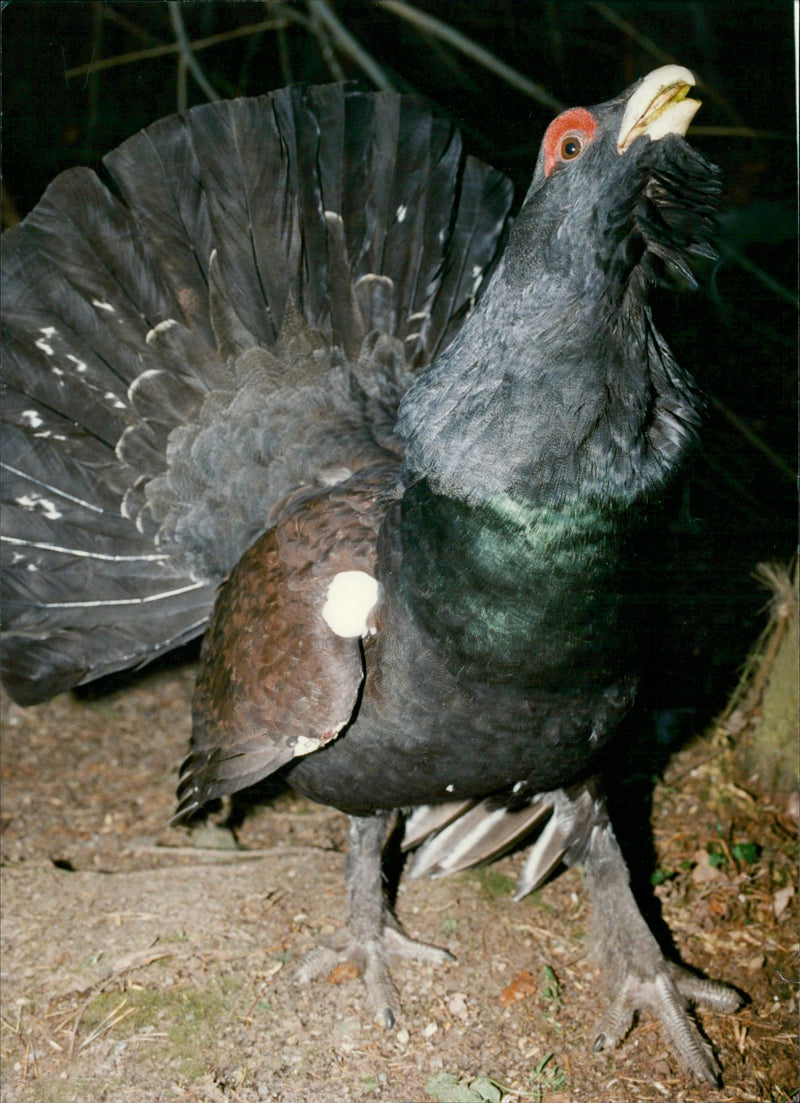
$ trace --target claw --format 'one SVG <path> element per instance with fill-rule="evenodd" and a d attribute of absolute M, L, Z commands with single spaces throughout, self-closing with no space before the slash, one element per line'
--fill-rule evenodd
<path fill-rule="evenodd" d="M 338 931 L 326 943 L 311 950 L 299 965 L 294 975 L 296 982 L 306 984 L 317 977 L 328 974 L 339 964 L 350 963 L 355 965 L 365 985 L 368 1002 L 378 1023 L 388 1029 L 393 1027 L 400 1010 L 399 1001 L 387 962 L 401 958 L 423 963 L 438 965 L 453 961 L 455 957 L 446 950 L 411 938 L 399 929 L 393 916 L 387 912 L 382 936 L 364 943 L 348 925 Z"/>
<path fill-rule="evenodd" d="M 598 1053 L 621 1044 L 628 1032 L 637 1013 L 647 1007 L 658 1017 L 673 1048 L 689 1072 L 715 1086 L 719 1085 L 719 1066 L 713 1051 L 688 1013 L 687 1005 L 689 1001 L 712 1007 L 716 1010 L 734 1010 L 742 1003 L 738 993 L 726 986 L 698 978 L 675 964 L 662 959 L 662 969 L 650 980 L 638 979 L 631 975 L 627 976 L 619 992 L 598 1026 L 598 1032 L 593 1048 Z"/>
<path fill-rule="evenodd" d="M 631 891 L 627 868 L 610 825 L 607 821 L 594 826 L 583 860 L 592 897 L 598 938 L 598 949 L 616 994 L 597 1029 L 594 1050 L 600 1052 L 621 1044 L 639 1011 L 649 1010 L 657 1017 L 673 1051 L 690 1074 L 715 1086 L 720 1084 L 720 1068 L 714 1052 L 690 1014 L 690 1005 L 705 1006 L 720 1012 L 732 1012 L 742 1005 L 744 999 L 736 990 L 723 984 L 701 978 L 666 958 L 640 912 Z"/>

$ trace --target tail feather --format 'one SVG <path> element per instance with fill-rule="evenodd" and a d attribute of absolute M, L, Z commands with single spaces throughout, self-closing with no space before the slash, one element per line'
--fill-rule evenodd
<path fill-rule="evenodd" d="M 4 304 L 4 316 L 14 318 L 16 332 L 25 332 L 16 311 L 30 303 L 35 313 L 38 309 L 56 332 L 44 335 L 43 347 L 51 336 L 67 345 L 77 337 L 95 353 L 111 379 L 120 380 L 124 389 L 141 372 L 144 337 L 150 328 L 177 309 L 160 270 L 156 267 L 129 211 L 104 186 L 91 170 L 79 168 L 57 178 L 25 221 L 3 237 L 3 260 L 17 280 L 18 293 Z M 4 281 L 4 296 L 12 286 Z M 48 355 L 58 358 L 58 350 Z"/>
<path fill-rule="evenodd" d="M 454 227 L 452 244 L 442 262 L 440 282 L 435 299 L 430 308 L 429 340 L 425 347 L 426 363 L 431 361 L 449 344 L 482 290 L 488 274 L 488 267 L 480 261 L 487 238 L 501 240 L 508 227 L 507 214 L 509 193 L 506 179 L 497 173 L 488 180 L 480 163 L 469 161 L 459 182 L 459 210 L 464 214 Z"/>
<path fill-rule="evenodd" d="M 405 819 L 402 846 L 403 851 L 417 847 L 428 837 L 440 831 L 475 805 L 475 800 L 469 799 L 462 801 L 455 801 L 437 805 L 428 805 L 416 807 Z"/>
<path fill-rule="evenodd" d="M 27 415 L 32 431 L 39 429 L 37 418 L 60 417 L 85 431 L 103 445 L 113 450 L 115 442 L 129 423 L 125 415 L 125 388 L 117 377 L 112 377 L 99 358 L 73 339 L 65 341 L 62 333 L 56 333 L 52 315 L 36 318 L 27 315 L 20 323 L 30 327 L 27 332 L 4 332 L 3 355 L 3 384 L 27 400 L 19 412 L 32 411 Z M 10 312 L 14 306 L 4 297 L 4 309 Z"/>
<path fill-rule="evenodd" d="M 543 794 L 513 811 L 503 803 L 487 799 L 470 807 L 427 840 L 415 853 L 409 872 L 411 877 L 434 876 L 454 873 L 498 858 L 533 830 L 550 812 L 552 805 L 547 794 Z"/>
<path fill-rule="evenodd" d="M 318 207 L 310 209 L 309 225 L 300 226 L 300 204 L 298 200 L 297 159 L 293 120 L 285 116 L 290 107 L 285 98 L 274 98 L 267 112 L 259 100 L 225 101 L 204 105 L 190 115 L 189 124 L 193 145 L 201 173 L 222 282 L 234 312 L 251 336 L 250 344 L 273 344 L 280 330 L 288 292 L 297 278 L 304 235 L 312 236 L 322 217 Z M 219 156 L 219 150 L 226 150 L 225 159 Z"/>
<path fill-rule="evenodd" d="M 0 661 L 3 671 L 3 684 L 14 700 L 24 706 L 34 704 L 96 678 L 100 669 L 104 675 L 141 666 L 196 638 L 203 630 L 207 621 L 209 604 L 213 599 L 213 589 L 195 590 L 196 606 L 182 602 L 179 610 L 159 619 L 158 639 L 154 640 L 147 635 L 147 618 L 153 616 L 150 605 L 144 606 L 145 616 L 133 619 L 123 630 L 118 624 L 124 609 L 117 604 L 115 624 L 94 625 L 82 623 L 80 629 L 51 627 L 39 635 L 27 630 L 19 632 L 12 630 L 0 639 Z M 186 611 L 197 614 L 193 621 Z"/>
<path fill-rule="evenodd" d="M 55 180 L 29 218 L 3 236 L 4 431 L 3 442 L 3 679 L 18 699 L 37 700 L 68 686 L 141 661 L 202 631 L 216 586 L 265 526 L 275 505 L 294 490 L 342 478 L 398 448 L 392 430 L 399 400 L 410 379 L 458 329 L 483 272 L 497 254 L 510 200 L 510 186 L 499 174 L 465 157 L 456 131 L 411 99 L 333 87 L 287 89 L 259 99 L 211 103 L 143 130 L 105 159 L 113 190 L 87 169 L 71 170 Z"/>
<path fill-rule="evenodd" d="M 521 802 L 509 794 L 509 798 L 488 798 L 479 802 L 468 801 L 418 809 L 409 819 L 410 830 L 404 842 L 406 848 L 417 847 L 408 872 L 412 878 L 446 875 L 492 861 L 525 841 L 535 830 L 539 829 L 518 879 L 515 898 L 520 899 L 540 886 L 560 863 L 575 864 L 584 858 L 594 830 L 606 828 L 608 820 L 604 799 L 594 778 L 584 784 L 535 795 Z"/>
<path fill-rule="evenodd" d="M 175 306 L 157 321 L 174 316 L 197 333 L 210 347 L 214 348 L 214 335 L 209 315 L 208 293 L 210 260 L 215 241 L 207 206 L 207 189 L 201 186 L 201 174 L 189 129 L 182 120 L 172 117 L 161 120 L 135 135 L 104 158 L 104 165 L 112 177 L 135 222 L 140 239 L 147 242 L 150 254 L 169 288 Z"/>
<path fill-rule="evenodd" d="M 24 535 L 26 526 L 40 527 L 53 538 L 64 525 L 73 524 L 80 531 L 82 526 L 99 536 L 108 531 L 117 539 L 127 530 L 120 508 L 119 485 L 108 484 L 102 476 L 108 468 L 116 475 L 118 466 L 111 450 L 98 448 L 95 440 L 75 430 L 72 438 L 53 429 L 50 439 L 38 439 L 21 426 L 6 422 L 3 435 L 2 497 L 4 508 L 3 528 L 4 542 Z M 88 545 L 84 536 L 82 545 Z"/>

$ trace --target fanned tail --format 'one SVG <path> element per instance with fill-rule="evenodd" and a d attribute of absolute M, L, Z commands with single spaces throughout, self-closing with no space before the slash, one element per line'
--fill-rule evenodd
<path fill-rule="evenodd" d="M 411 98 L 328 86 L 205 105 L 140 132 L 105 159 L 113 190 L 87 169 L 70 170 L 55 181 L 26 221 L 3 236 L 3 432 L 2 437 L 3 681 L 17 701 L 28 704 L 117 669 L 137 665 L 203 632 L 217 585 L 268 522 L 275 505 L 297 488 L 335 483 L 398 449 L 393 429 L 397 404 L 409 381 L 456 333 L 500 247 L 507 219 L 511 187 L 501 175 L 465 156 L 457 132 Z"/>

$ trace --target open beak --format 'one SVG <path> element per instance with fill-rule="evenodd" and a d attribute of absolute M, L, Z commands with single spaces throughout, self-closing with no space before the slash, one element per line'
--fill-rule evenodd
<path fill-rule="evenodd" d="M 626 106 L 617 141 L 617 149 L 620 154 L 624 153 L 636 139 L 645 134 L 655 141 L 671 133 L 684 135 L 701 104 L 698 100 L 686 98 L 688 93 L 695 83 L 694 75 L 686 68 L 675 65 L 666 65 L 652 72 L 642 79 Z"/>

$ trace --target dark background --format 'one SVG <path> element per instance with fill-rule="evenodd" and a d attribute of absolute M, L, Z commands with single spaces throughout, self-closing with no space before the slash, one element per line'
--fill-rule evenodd
<path fill-rule="evenodd" d="M 790 559 L 796 545 L 795 462 L 797 361 L 794 58 L 791 2 L 710 2 L 597 3 L 518 0 L 425 0 L 411 11 L 432 14 L 539 86 L 563 106 L 601 102 L 656 66 L 674 60 L 693 69 L 705 83 L 693 141 L 724 170 L 721 262 L 703 274 L 703 292 L 656 302 L 659 321 L 680 361 L 695 372 L 710 399 L 707 420 L 688 490 L 680 502 L 671 545 L 654 556 L 654 590 L 668 593 L 669 630 L 652 692 L 667 728 L 677 716 L 713 713 L 724 705 L 747 651 L 762 627 L 766 594 L 751 577 L 758 561 Z M 138 129 L 176 110 L 184 93 L 189 107 L 207 98 L 193 77 L 180 75 L 169 6 L 159 2 L 8 2 L 3 9 L 3 225 L 25 215 L 57 173 L 79 162 L 99 169 L 100 157 Z M 426 96 L 464 129 L 468 148 L 512 176 L 521 198 L 533 168 L 541 135 L 558 108 L 515 88 L 480 62 L 370 0 L 340 0 L 328 6 L 394 88 Z M 181 19 L 191 42 L 242 29 L 243 33 L 198 50 L 194 56 L 219 96 L 256 95 L 290 82 L 320 83 L 343 77 L 372 84 L 307 3 L 195 3 L 180 4 Z M 80 67 L 125 55 L 126 63 L 86 73 Z M 168 46 L 161 56 L 136 56 Z"/>

